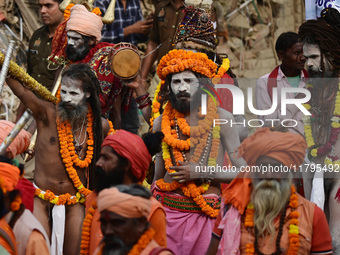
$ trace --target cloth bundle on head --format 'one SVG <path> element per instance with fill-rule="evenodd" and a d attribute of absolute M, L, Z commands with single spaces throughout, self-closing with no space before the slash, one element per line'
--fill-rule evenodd
<path fill-rule="evenodd" d="M 0 185 L 2 189 L 6 192 L 9 192 L 14 190 L 19 180 L 20 176 L 20 171 L 18 167 L 11 165 L 6 163 L 0 162 Z"/>
<path fill-rule="evenodd" d="M 272 131 L 268 128 L 261 128 L 255 133 L 251 136 L 245 139 L 242 143 L 238 149 L 239 155 L 243 157 L 246 161 L 248 165 L 252 166 L 256 165 L 257 159 L 262 156 L 266 156 L 277 160 L 286 166 L 291 168 L 296 166 L 296 168 L 302 164 L 304 159 L 307 146 L 305 139 L 301 135 L 289 132 L 284 132 Z"/>
<path fill-rule="evenodd" d="M 22 129 L 19 133 L 7 149 L 7 150 L 11 152 L 13 158 L 17 155 L 22 153 L 25 152 L 28 147 L 30 143 L 30 140 L 32 135 L 28 132 Z M 15 124 L 9 121 L 4 120 L 0 120 L 0 142 L 2 143 L 4 140 L 8 135 L 15 125 Z"/>
<path fill-rule="evenodd" d="M 217 66 L 213 61 L 209 59 L 207 55 L 203 53 L 196 53 L 189 51 L 178 49 L 180 50 L 173 50 L 169 51 L 169 53 L 162 57 L 158 65 L 157 70 L 158 75 L 161 80 L 165 80 L 166 76 L 169 74 L 181 72 L 186 70 L 190 70 L 197 73 L 204 75 L 209 78 L 212 78 L 216 76 Z"/>
<path fill-rule="evenodd" d="M 146 173 L 151 161 L 151 157 L 145 144 L 143 140 L 139 136 L 124 130 L 118 130 L 115 134 L 107 136 L 102 143 L 102 147 L 109 146 L 115 150 L 118 154 L 124 158 L 126 158 L 130 161 L 131 165 L 131 170 L 135 177 L 141 182 L 145 179 Z"/>
<path fill-rule="evenodd" d="M 71 13 L 66 25 L 66 31 L 72 30 L 86 36 L 92 36 L 96 37 L 96 42 L 98 43 L 101 39 L 101 32 L 103 25 L 103 23 L 100 16 L 99 16 L 94 13 L 88 11 L 85 6 L 77 4 L 72 7 L 70 11 Z"/>
<path fill-rule="evenodd" d="M 128 218 L 133 218 L 148 217 L 150 213 L 151 207 L 151 203 L 150 199 L 147 199 L 139 196 L 135 196 L 128 194 L 120 192 L 118 189 L 113 187 L 114 188 L 105 189 L 98 193 L 97 203 L 99 212 L 106 210 L 113 212 L 123 217 Z"/>

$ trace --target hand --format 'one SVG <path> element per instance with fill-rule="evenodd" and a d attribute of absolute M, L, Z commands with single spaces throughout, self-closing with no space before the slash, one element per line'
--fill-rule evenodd
<path fill-rule="evenodd" d="M 174 166 L 170 167 L 170 170 L 174 170 L 177 171 L 173 173 L 169 173 L 169 174 L 172 178 L 180 183 L 183 183 L 191 180 L 193 176 L 191 175 L 195 173 L 195 164 L 193 163 L 187 162 L 183 162 L 179 161 L 179 166 Z M 200 174 L 198 173 L 197 173 L 198 175 Z"/>
<path fill-rule="evenodd" d="M 123 86 L 125 86 L 132 89 L 136 89 L 140 86 L 141 82 L 141 78 L 139 74 L 133 79 L 131 80 L 121 80 Z"/>
<path fill-rule="evenodd" d="M 145 37 L 148 34 L 152 27 L 153 19 L 150 19 L 146 21 L 138 21 L 132 25 L 134 33 L 139 33 L 144 35 Z"/>
<path fill-rule="evenodd" d="M 34 156 L 35 154 L 35 150 L 33 149 L 28 149 L 26 150 L 24 155 L 26 156 L 24 157 L 27 157 L 25 161 L 26 162 L 30 161 Z"/>

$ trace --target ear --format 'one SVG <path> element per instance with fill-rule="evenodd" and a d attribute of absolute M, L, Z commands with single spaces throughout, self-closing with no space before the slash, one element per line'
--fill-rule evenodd
<path fill-rule="evenodd" d="M 94 37 L 90 37 L 89 44 L 90 46 L 94 46 L 96 43 L 96 38 Z"/>
<path fill-rule="evenodd" d="M 131 162 L 129 161 L 127 161 L 127 163 L 125 167 L 125 171 L 128 172 L 130 170 L 131 166 Z M 131 171 L 131 173 L 132 173 L 132 172 Z"/>
<path fill-rule="evenodd" d="M 86 92 L 85 95 L 86 98 L 89 98 L 90 97 L 90 93 L 88 92 Z"/>
<path fill-rule="evenodd" d="M 284 56 L 284 52 L 281 50 L 280 49 L 277 53 L 278 57 L 279 60 L 282 61 Z"/>

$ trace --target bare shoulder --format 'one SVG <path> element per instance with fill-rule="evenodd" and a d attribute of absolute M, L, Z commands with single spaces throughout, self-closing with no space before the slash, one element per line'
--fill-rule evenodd
<path fill-rule="evenodd" d="M 151 129 L 155 132 L 156 131 L 161 131 L 162 117 L 162 115 L 161 115 L 154 120 L 153 129 Z"/>
<path fill-rule="evenodd" d="M 109 126 L 108 120 L 102 117 L 101 120 L 102 124 L 102 128 L 104 136 L 105 137 L 107 136 L 110 129 L 110 124 Z"/>

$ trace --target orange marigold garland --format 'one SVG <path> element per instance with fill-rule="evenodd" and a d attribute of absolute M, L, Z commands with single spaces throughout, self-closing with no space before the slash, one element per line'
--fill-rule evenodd
<path fill-rule="evenodd" d="M 84 186 L 80 180 L 76 170 L 73 166 L 73 164 L 81 168 L 88 167 L 92 160 L 93 154 L 93 146 L 94 142 L 93 137 L 93 116 L 92 111 L 90 106 L 88 106 L 88 110 L 87 119 L 88 120 L 87 129 L 88 138 L 87 143 L 87 149 L 86 156 L 84 160 L 80 160 L 78 156 L 75 151 L 75 148 L 73 142 L 73 138 L 72 129 L 69 121 L 62 122 L 61 124 L 59 118 L 57 118 L 57 125 L 60 147 L 60 152 L 68 174 L 74 185 L 82 195 L 87 196 L 91 191 Z"/>
<path fill-rule="evenodd" d="M 213 123 L 211 122 L 218 117 L 217 108 L 213 101 L 209 98 L 208 103 L 208 113 L 204 119 L 199 121 L 199 125 L 202 125 L 203 133 L 198 127 L 194 127 L 195 131 L 195 135 L 207 134 L 202 139 L 191 137 L 186 140 L 180 140 L 176 132 L 170 128 L 176 124 L 171 121 L 176 118 L 180 128 L 185 130 L 185 135 L 192 134 L 191 128 L 186 122 L 183 116 L 175 110 L 174 110 L 169 103 L 165 108 L 162 118 L 162 131 L 165 136 L 162 143 L 163 157 L 165 164 L 165 169 L 169 172 L 175 172 L 169 169 L 173 166 L 169 148 L 170 145 L 173 149 L 173 154 L 177 165 L 179 161 L 184 161 L 181 151 L 189 149 L 186 145 L 190 140 L 198 140 L 192 146 L 197 144 L 192 156 L 191 161 L 197 164 L 205 146 L 207 146 L 207 138 Z M 218 209 L 214 209 L 207 204 L 202 195 L 208 188 L 210 184 L 204 184 L 198 187 L 193 181 L 181 184 L 176 181 L 169 183 L 164 182 L 164 179 L 160 179 L 156 183 L 161 190 L 169 192 L 181 188 L 184 194 L 188 197 L 192 198 L 196 204 L 200 207 L 203 212 L 213 218 L 217 217 L 219 211 Z M 220 126 L 216 125 L 213 129 L 212 134 L 213 137 L 208 162 L 208 166 L 216 165 L 216 161 L 220 142 Z"/>
<path fill-rule="evenodd" d="M 49 190 L 43 191 L 38 188 L 36 188 L 35 192 L 35 196 L 37 196 L 42 199 L 56 205 L 63 205 L 67 204 L 68 205 L 72 205 L 78 203 L 84 203 L 85 201 L 85 197 L 78 192 L 77 192 L 75 196 L 73 196 L 68 193 L 56 196 L 53 192 Z"/>
<path fill-rule="evenodd" d="M 296 210 L 298 206 L 298 197 L 296 193 L 296 190 L 294 185 L 292 185 L 291 190 L 291 194 L 289 202 L 289 206 L 293 209 L 292 210 L 289 216 L 290 220 L 289 231 L 289 245 L 287 255 L 297 255 L 298 253 L 300 241 L 299 243 L 299 228 L 298 226 L 299 222 L 298 220 L 299 214 Z M 248 230 L 250 233 L 250 229 L 254 227 L 254 208 L 253 204 L 249 203 L 245 212 L 245 223 L 244 221 L 245 226 Z M 246 246 L 246 255 L 251 255 L 255 254 L 255 250 L 254 243 L 248 243 Z"/>
<path fill-rule="evenodd" d="M 107 120 L 109 124 L 110 129 L 109 130 L 108 135 L 111 135 L 116 133 L 116 132 L 111 121 L 108 119 Z"/>
<path fill-rule="evenodd" d="M 11 202 L 10 208 L 12 212 L 18 211 L 22 202 L 21 196 L 19 194 L 17 195 L 16 195 L 14 200 L 15 201 Z"/>
<path fill-rule="evenodd" d="M 93 201 L 92 204 L 91 209 L 90 207 L 88 213 L 86 216 L 83 222 L 82 231 L 82 235 L 81 244 L 80 248 L 81 248 L 80 254 L 83 255 L 87 255 L 89 254 L 90 238 L 90 234 L 93 217 L 94 214 L 97 207 L 96 201 Z"/>

